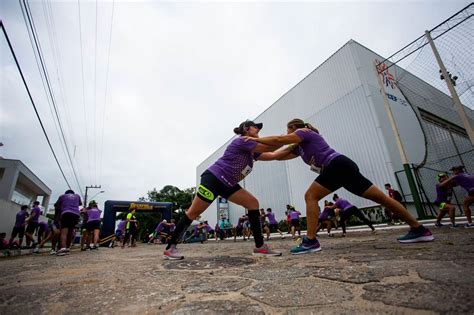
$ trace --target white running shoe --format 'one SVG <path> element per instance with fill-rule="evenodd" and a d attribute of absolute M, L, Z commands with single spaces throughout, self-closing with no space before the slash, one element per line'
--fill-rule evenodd
<path fill-rule="evenodd" d="M 176 247 L 176 245 L 171 245 L 171 247 L 169 249 L 164 251 L 164 257 L 165 259 L 176 260 L 180 260 L 184 259 L 184 256 L 180 254 Z"/>
<path fill-rule="evenodd" d="M 61 249 L 57 251 L 56 255 L 59 256 L 64 256 L 69 254 L 69 251 L 65 248 L 61 248 Z"/>

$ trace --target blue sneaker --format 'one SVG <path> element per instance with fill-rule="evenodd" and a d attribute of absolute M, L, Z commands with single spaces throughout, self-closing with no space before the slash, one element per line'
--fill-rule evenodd
<path fill-rule="evenodd" d="M 321 251 L 321 247 L 319 242 L 317 239 L 311 240 L 304 236 L 303 240 L 300 245 L 293 247 L 290 251 L 291 254 L 296 255 L 300 254 L 316 252 Z"/>
<path fill-rule="evenodd" d="M 422 226 L 417 227 L 419 228 L 411 228 L 409 232 L 404 236 L 397 238 L 397 240 L 401 243 L 406 243 L 427 242 L 435 240 L 430 230 Z"/>

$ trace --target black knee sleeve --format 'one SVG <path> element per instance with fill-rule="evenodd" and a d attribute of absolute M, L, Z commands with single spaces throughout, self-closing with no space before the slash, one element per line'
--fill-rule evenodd
<path fill-rule="evenodd" d="M 263 239 L 261 223 L 260 218 L 260 214 L 259 209 L 254 209 L 256 210 L 249 210 L 248 213 L 248 218 L 250 223 L 250 227 L 252 231 L 254 238 L 257 249 L 258 248 L 262 246 L 264 242 Z"/>
<path fill-rule="evenodd" d="M 179 221 L 176 226 L 176 227 L 171 236 L 168 242 L 166 249 L 169 249 L 172 244 L 176 245 L 183 237 L 186 231 L 193 221 L 185 214 L 184 215 Z"/>

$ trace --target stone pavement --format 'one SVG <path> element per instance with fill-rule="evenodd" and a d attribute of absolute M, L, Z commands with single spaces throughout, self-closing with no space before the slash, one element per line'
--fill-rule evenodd
<path fill-rule="evenodd" d="M 271 239 L 268 243 L 274 248 L 283 250 L 284 256 L 273 258 L 256 258 L 250 255 L 253 241 L 226 241 L 179 245 L 186 259 L 182 261 L 167 261 L 162 258 L 163 245 L 150 246 L 139 244 L 138 248 L 114 249 L 102 248 L 98 251 L 84 252 L 73 250 L 70 256 L 54 257 L 44 254 L 5 258 L 0 259 L 0 314 L 131 314 L 223 314 L 311 314 L 318 313 L 341 314 L 379 313 L 384 314 L 447 314 L 474 313 L 474 229 L 432 229 L 436 238 L 434 243 L 400 244 L 394 239 L 405 232 L 406 228 L 400 230 L 383 230 L 374 235 L 369 232 L 350 232 L 346 238 L 336 236 L 330 239 L 322 232 L 320 239 L 323 249 L 320 253 L 292 256 L 287 252 L 295 243 L 290 240 Z"/>

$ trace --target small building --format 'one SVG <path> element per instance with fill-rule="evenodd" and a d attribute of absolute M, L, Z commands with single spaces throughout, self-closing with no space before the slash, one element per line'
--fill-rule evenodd
<path fill-rule="evenodd" d="M 0 158 L 0 232 L 5 232 L 8 234 L 11 230 L 15 222 L 15 215 L 20 209 L 21 205 L 26 205 L 31 206 L 34 201 L 39 200 L 43 208 L 47 210 L 51 194 L 51 189 L 44 183 L 24 164 L 20 160 L 4 159 Z"/>

